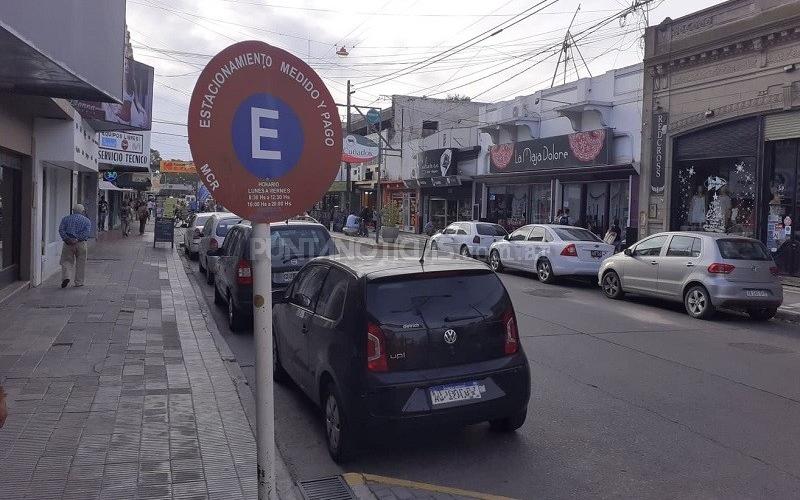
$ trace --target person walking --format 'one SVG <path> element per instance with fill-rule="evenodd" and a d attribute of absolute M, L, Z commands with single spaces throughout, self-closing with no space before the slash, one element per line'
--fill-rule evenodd
<path fill-rule="evenodd" d="M 561 217 L 563 216 L 563 209 L 558 209 L 555 217 L 553 218 L 552 223 L 553 224 L 560 224 Z"/>
<path fill-rule="evenodd" d="M 123 202 L 120 213 L 121 227 L 122 236 L 125 237 L 129 236 L 130 230 L 130 225 L 131 221 L 135 216 L 131 207 L 127 200 Z"/>
<path fill-rule="evenodd" d="M 74 286 L 78 287 L 83 286 L 85 267 L 87 256 L 87 241 L 91 235 L 91 222 L 85 215 L 85 208 L 80 204 L 75 204 L 72 209 L 72 213 L 62 218 L 59 227 L 59 234 L 64 244 L 62 250 L 60 261 L 62 269 L 62 280 L 61 287 L 65 288 L 69 283 L 74 278 Z"/>
<path fill-rule="evenodd" d="M 146 207 L 148 211 L 148 216 L 152 216 L 153 215 L 153 211 L 155 207 L 155 204 L 153 200 L 151 199 L 150 198 L 147 202 Z"/>
<path fill-rule="evenodd" d="M 105 227 L 109 203 L 105 200 L 104 196 L 100 196 L 100 199 L 98 203 L 98 231 L 104 231 Z"/>
<path fill-rule="evenodd" d="M 563 213 L 559 219 L 559 224 L 564 225 L 570 225 L 570 210 L 569 208 L 565 208 L 563 212 Z"/>
<path fill-rule="evenodd" d="M 137 211 L 137 216 L 139 220 L 139 234 L 142 235 L 144 234 L 146 224 L 150 216 L 150 209 L 148 208 L 148 204 L 142 203 L 139 207 Z"/>

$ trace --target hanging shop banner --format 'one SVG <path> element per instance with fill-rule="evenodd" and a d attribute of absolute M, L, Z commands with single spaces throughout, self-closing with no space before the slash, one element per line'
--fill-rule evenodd
<path fill-rule="evenodd" d="M 102 132 L 98 134 L 99 144 L 98 155 L 99 163 L 104 164 L 123 166 L 141 170 L 149 170 L 150 158 L 150 132 L 140 132 L 136 133 L 122 132 Z"/>
<path fill-rule="evenodd" d="M 119 130 L 150 130 L 152 123 L 152 106 L 154 75 L 154 68 L 129 58 L 124 58 L 123 104 L 103 102 L 81 101 L 72 101 L 73 106 L 89 123 L 95 131 Z"/>
<path fill-rule="evenodd" d="M 609 165 L 612 159 L 613 129 L 607 128 L 589 131 L 505 144 L 490 146 L 490 172 L 498 173 L 543 170 L 600 165 Z"/>
<path fill-rule="evenodd" d="M 201 179 L 214 199 L 222 203 L 233 212 L 254 222 L 272 222 L 286 219 L 310 209 L 323 196 L 339 171 L 343 148 L 341 123 L 334 100 L 319 76 L 303 61 L 286 51 L 259 41 L 246 41 L 232 45 L 214 56 L 199 76 L 191 98 L 188 119 L 189 145 Z"/>
<path fill-rule="evenodd" d="M 651 164 L 650 187 L 651 192 L 656 193 L 663 193 L 665 185 L 665 167 L 667 148 L 666 150 L 668 113 L 657 113 L 653 115 L 651 143 Z"/>
<path fill-rule="evenodd" d="M 456 156 L 457 150 L 450 148 L 438 149 L 430 150 L 419 153 L 417 157 L 418 171 L 418 178 L 444 177 L 457 175 L 457 158 Z"/>
<path fill-rule="evenodd" d="M 377 157 L 379 153 L 379 149 L 378 144 L 366 137 L 355 134 L 349 134 L 344 139 L 343 144 L 342 161 L 349 163 L 361 163 L 369 161 Z"/>
<path fill-rule="evenodd" d="M 194 163 L 190 162 L 174 160 L 162 160 L 160 164 L 160 173 L 184 173 L 193 174 L 197 173 L 197 171 Z"/>

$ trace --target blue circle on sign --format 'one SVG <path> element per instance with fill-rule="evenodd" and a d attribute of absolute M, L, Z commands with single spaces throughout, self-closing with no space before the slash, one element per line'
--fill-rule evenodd
<path fill-rule="evenodd" d="M 234 114 L 232 126 L 232 141 L 234 149 L 241 164 L 251 173 L 261 179 L 273 179 L 283 176 L 294 168 L 300 158 L 303 148 L 303 130 L 300 120 L 291 107 L 281 99 L 267 93 L 259 93 L 251 96 L 241 103 Z"/>

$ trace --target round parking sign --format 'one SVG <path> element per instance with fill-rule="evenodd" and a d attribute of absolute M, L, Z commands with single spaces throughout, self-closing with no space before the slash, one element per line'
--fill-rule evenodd
<path fill-rule="evenodd" d="M 188 119 L 189 142 L 194 162 L 201 179 L 213 197 L 235 213 L 256 222 L 273 222 L 297 215 L 311 208 L 330 186 L 339 170 L 342 147 L 341 122 L 333 99 L 319 76 L 306 63 L 289 53 L 259 41 L 247 41 L 232 45 L 213 57 L 199 77 L 191 98 Z"/>

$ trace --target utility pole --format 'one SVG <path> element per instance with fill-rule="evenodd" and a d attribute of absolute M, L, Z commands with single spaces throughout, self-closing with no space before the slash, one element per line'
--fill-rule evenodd
<path fill-rule="evenodd" d="M 346 199 L 346 212 L 345 216 L 349 215 L 353 211 L 352 202 L 352 191 L 351 168 L 351 164 L 346 161 L 346 188 L 347 192 Z M 346 130 L 347 134 L 351 134 L 351 86 L 349 78 L 347 81 L 346 112 Z"/>
<path fill-rule="evenodd" d="M 379 232 L 382 221 L 382 212 L 381 214 L 382 205 L 380 181 L 381 181 L 382 144 L 382 114 L 379 110 L 380 116 L 378 126 L 378 154 L 376 190 L 376 209 L 375 226 L 376 230 L 375 239 L 376 245 L 379 241 Z"/>

